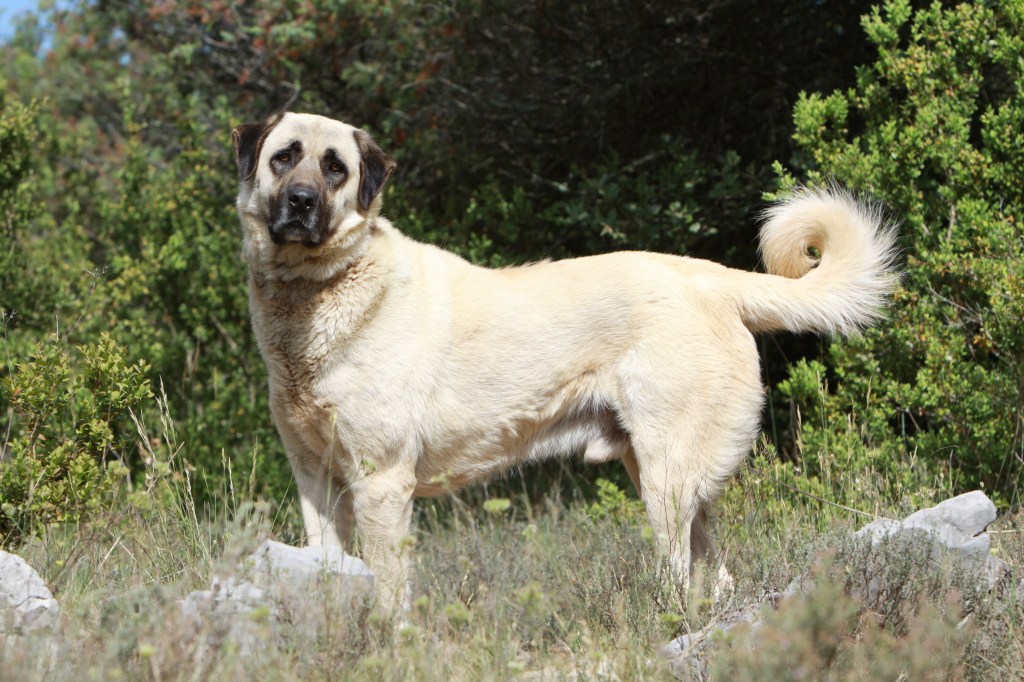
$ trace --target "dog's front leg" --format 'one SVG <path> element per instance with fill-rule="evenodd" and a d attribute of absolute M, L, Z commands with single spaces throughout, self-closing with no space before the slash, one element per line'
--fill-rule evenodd
<path fill-rule="evenodd" d="M 351 552 L 351 495 L 337 479 L 325 471 L 317 471 L 314 465 L 295 457 L 290 457 L 294 477 L 296 482 L 302 516 L 306 533 L 307 544 L 311 546 L 341 546 Z"/>
<path fill-rule="evenodd" d="M 350 489 L 356 526 L 361 539 L 362 556 L 375 576 L 375 591 L 378 604 L 386 611 L 406 610 L 410 607 L 412 572 L 410 527 L 416 478 L 414 469 L 400 464 L 365 475 L 353 482 Z"/>

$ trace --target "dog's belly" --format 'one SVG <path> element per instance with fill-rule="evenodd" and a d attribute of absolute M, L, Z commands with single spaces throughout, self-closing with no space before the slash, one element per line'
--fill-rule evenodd
<path fill-rule="evenodd" d="M 572 455 L 582 451 L 585 463 L 599 463 L 621 458 L 630 446 L 628 434 L 620 426 L 613 410 L 606 406 L 569 409 L 554 418 L 540 422 L 519 420 L 465 435 L 459 444 L 450 443 L 447 449 L 425 451 L 417 469 L 416 496 L 436 496 L 503 474 L 516 467 L 558 456 Z"/>

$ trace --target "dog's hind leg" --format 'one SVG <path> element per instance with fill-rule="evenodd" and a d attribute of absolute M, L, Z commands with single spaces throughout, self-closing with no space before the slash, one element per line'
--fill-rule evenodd
<path fill-rule="evenodd" d="M 344 489 L 335 504 L 335 529 L 344 549 L 349 552 L 353 551 L 353 537 L 354 523 L 353 496 L 349 490 Z"/>
<path fill-rule="evenodd" d="M 683 556 L 674 557 L 673 566 L 678 576 L 686 584 L 690 567 L 696 560 L 706 560 L 710 564 L 716 561 L 715 554 L 708 526 L 707 505 L 702 503 L 690 522 L 689 540 L 690 554 L 689 559 Z M 718 563 L 712 598 L 717 601 L 733 591 L 735 584 L 724 563 Z M 629 448 L 622 458 L 623 464 L 638 494 L 645 499 L 636 456 L 632 448 Z M 672 545 L 670 541 L 663 548 L 672 556 Z M 687 572 L 680 576 L 679 565 L 687 566 Z"/>
<path fill-rule="evenodd" d="M 631 437 L 641 495 L 646 507 L 648 519 L 679 583 L 688 588 L 692 565 L 696 559 L 712 559 L 712 545 L 708 531 L 708 508 L 732 468 L 732 461 L 738 461 L 745 454 L 726 430 L 716 427 L 716 415 L 691 414 L 675 415 L 677 425 L 672 429 L 656 429 L 633 421 Z"/>
<path fill-rule="evenodd" d="M 717 602 L 735 589 L 735 582 L 724 563 L 717 554 L 708 527 L 708 504 L 704 503 L 691 523 L 691 535 L 690 539 L 691 555 L 693 561 L 703 560 L 708 567 L 715 570 L 715 575 L 713 589 L 713 600 Z"/>
<path fill-rule="evenodd" d="M 614 405 L 623 430 L 629 437 L 648 517 L 680 583 L 688 587 L 693 559 L 710 556 L 711 546 L 707 532 L 707 509 L 743 461 L 758 430 L 763 397 L 757 348 L 746 329 L 706 310 L 679 309 L 677 319 L 691 319 L 689 326 L 681 327 L 664 314 L 651 318 L 643 340 L 626 352 L 617 367 Z"/>
<path fill-rule="evenodd" d="M 646 507 L 648 520 L 654 531 L 659 545 L 669 558 L 670 565 L 677 581 L 681 584 L 684 590 L 689 588 L 690 572 L 693 557 L 691 541 L 694 522 L 700 510 L 695 482 L 681 471 L 671 471 L 673 461 L 663 457 L 658 462 L 647 458 L 639 468 L 639 475 L 641 495 Z"/>
<path fill-rule="evenodd" d="M 631 447 L 626 449 L 621 459 L 629 477 L 641 499 L 643 494 L 639 474 L 639 469 L 634 450 Z"/>
<path fill-rule="evenodd" d="M 707 506 L 701 504 L 691 523 L 690 543 L 692 560 L 696 561 L 713 556 L 713 544 L 710 535 L 708 524 Z"/>

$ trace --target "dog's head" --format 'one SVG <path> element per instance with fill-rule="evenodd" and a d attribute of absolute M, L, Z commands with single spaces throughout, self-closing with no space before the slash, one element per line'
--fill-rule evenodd
<path fill-rule="evenodd" d="M 264 122 L 241 125 L 233 130 L 232 137 L 241 183 L 238 207 L 247 231 L 246 238 L 250 248 L 274 252 L 273 260 L 280 263 L 296 263 L 350 247 L 380 210 L 380 192 L 396 165 L 367 133 L 342 122 L 315 115 L 287 113 Z"/>

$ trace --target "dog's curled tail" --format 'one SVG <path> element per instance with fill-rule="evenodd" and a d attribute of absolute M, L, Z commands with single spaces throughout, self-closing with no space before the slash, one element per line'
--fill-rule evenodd
<path fill-rule="evenodd" d="M 844 190 L 831 186 L 820 189 L 801 189 L 767 210 L 760 236 L 760 254 L 769 274 L 753 276 L 739 293 L 738 301 L 745 324 L 753 331 L 787 330 L 850 335 L 871 324 L 882 316 L 898 280 L 894 265 L 897 255 L 896 226 L 885 221 L 880 207 L 864 204 Z"/>

